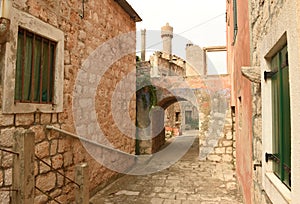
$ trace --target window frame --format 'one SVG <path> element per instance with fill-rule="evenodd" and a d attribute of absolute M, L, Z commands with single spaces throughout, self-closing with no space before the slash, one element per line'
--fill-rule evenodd
<path fill-rule="evenodd" d="M 18 41 L 17 51 L 17 56 L 15 86 L 15 102 L 24 103 L 51 104 L 53 103 L 53 95 L 55 72 L 55 58 L 56 54 L 55 51 L 57 43 L 45 37 L 30 31 L 19 26 L 18 33 L 18 40 L 23 40 L 21 45 Z M 30 72 L 26 77 L 26 67 L 24 65 L 26 61 L 30 61 L 30 67 L 27 71 Z M 30 44 L 25 44 L 31 37 L 32 40 Z M 27 92 L 25 89 L 25 83 L 29 86 Z M 27 45 L 31 48 L 27 51 Z M 43 89 L 46 89 L 44 96 Z"/>
<path fill-rule="evenodd" d="M 233 40 L 232 45 L 235 45 L 236 40 L 238 32 L 238 19 L 237 4 L 237 0 L 233 0 L 233 25 L 234 26 L 233 29 Z"/>
<path fill-rule="evenodd" d="M 274 132 L 273 126 L 272 101 L 272 81 L 268 77 L 264 79 L 264 72 L 272 72 L 271 66 L 272 57 L 282 49 L 286 44 L 288 45 L 289 61 L 289 78 L 290 94 L 292 97 L 292 89 L 293 83 L 291 83 L 291 75 L 294 71 L 293 59 L 295 59 L 295 53 L 290 51 L 293 49 L 293 41 L 288 34 L 289 34 L 290 30 L 286 30 L 282 26 L 281 30 L 277 30 L 275 38 L 274 33 L 268 34 L 262 42 L 261 52 L 262 54 L 261 62 L 262 74 L 262 141 L 263 148 L 262 157 L 262 182 L 263 188 L 268 196 L 272 202 L 288 203 L 292 198 L 292 191 L 295 180 L 292 179 L 297 175 L 294 169 L 293 165 L 291 165 L 291 188 L 289 188 L 281 181 L 279 177 L 275 175 L 274 170 L 273 161 L 268 161 L 268 153 L 274 153 L 274 140 L 273 136 Z M 296 102 L 291 98 L 290 102 L 291 114 L 291 130 L 294 128 L 293 123 L 293 119 L 294 115 L 292 110 Z M 293 159 L 293 149 L 291 146 L 291 163 L 294 164 Z M 294 136 L 291 131 L 291 139 L 292 141 Z"/>
<path fill-rule="evenodd" d="M 286 43 L 271 59 L 271 69 L 273 73 L 271 78 L 272 94 L 272 112 L 273 144 L 273 172 L 281 181 L 285 185 L 290 189 L 291 187 L 291 172 L 287 172 L 289 167 L 291 171 L 291 134 L 290 129 L 291 129 L 290 106 L 290 94 L 289 75 L 288 56 L 283 57 L 283 53 L 288 55 L 288 48 Z M 286 117 L 285 115 L 288 115 L 289 119 L 287 124 Z M 286 178 L 285 172 L 289 175 L 289 178 Z M 286 131 L 289 131 L 287 138 Z M 287 83 L 287 87 L 284 87 L 285 83 Z M 289 180 L 287 184 L 285 179 Z M 284 71 L 288 73 L 284 75 Z M 284 157 L 288 157 L 289 161 Z M 288 79 L 284 79 L 285 76 Z M 285 127 L 288 125 L 290 127 Z M 285 58 L 285 62 L 283 61 Z M 285 163 L 288 162 L 288 164 Z"/>
<path fill-rule="evenodd" d="M 4 56 L 1 60 L 0 65 L 5 68 L 2 71 L 3 80 L 2 81 L 2 111 L 4 114 L 21 113 L 31 113 L 35 112 L 56 113 L 63 111 L 63 90 L 64 82 L 63 84 L 64 76 L 64 33 L 59 29 L 27 13 L 14 8 L 12 8 L 11 16 L 10 39 L 4 46 Z M 53 103 L 49 104 L 30 103 L 18 102 L 15 101 L 15 84 L 16 62 L 17 44 L 19 27 L 23 28 L 44 37 L 57 43 L 55 51 L 56 54 L 55 59 L 54 90 L 52 99 Z"/>

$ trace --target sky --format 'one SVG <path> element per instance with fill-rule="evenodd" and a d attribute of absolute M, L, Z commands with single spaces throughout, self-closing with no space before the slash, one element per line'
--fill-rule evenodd
<path fill-rule="evenodd" d="M 146 29 L 147 41 L 146 39 L 147 57 L 152 51 L 161 50 L 162 46 L 160 35 L 160 31 L 161 27 L 168 23 L 173 27 L 174 36 L 173 39 L 173 53 L 185 59 L 185 44 L 190 41 L 194 44 L 198 45 L 201 47 L 215 46 L 222 45 L 226 45 L 226 25 L 225 20 L 226 4 L 226 0 L 212 0 L 208 1 L 200 0 L 127 0 L 128 2 L 135 10 L 144 21 L 137 23 L 137 50 L 140 50 L 140 29 Z M 214 54 L 210 54 L 211 61 L 216 67 L 220 67 L 218 72 L 226 73 L 226 68 L 224 68 L 226 60 L 226 54 L 217 53 L 215 57 Z"/>

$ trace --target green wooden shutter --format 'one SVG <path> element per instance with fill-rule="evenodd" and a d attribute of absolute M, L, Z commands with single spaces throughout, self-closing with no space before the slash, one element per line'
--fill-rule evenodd
<path fill-rule="evenodd" d="M 290 105 L 289 84 L 288 57 L 287 49 L 286 45 L 282 50 L 273 57 L 271 62 L 272 72 L 276 73 L 272 77 L 272 113 L 273 119 L 272 123 L 273 127 L 273 153 L 276 159 L 273 165 L 274 172 L 281 180 L 285 184 L 289 187 L 291 186 L 290 179 L 291 174 L 290 170 L 291 166 L 291 137 L 290 110 Z"/>

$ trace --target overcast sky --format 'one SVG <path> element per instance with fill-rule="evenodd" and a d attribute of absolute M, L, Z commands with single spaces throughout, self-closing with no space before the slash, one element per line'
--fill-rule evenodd
<path fill-rule="evenodd" d="M 226 0 L 212 0 L 208 1 L 200 0 L 127 0 L 144 21 L 137 23 L 137 50 L 140 50 L 140 29 L 147 29 L 147 44 L 146 46 L 147 50 L 161 50 L 162 47 L 160 35 L 160 30 L 167 22 L 174 28 L 173 49 L 173 53 L 181 57 L 185 58 L 185 44 L 189 41 L 202 47 L 221 45 L 226 45 L 226 25 L 225 20 L 226 4 Z M 216 62 L 219 60 L 213 60 L 213 63 L 221 63 L 226 58 L 218 56 L 221 62 Z M 215 65 L 219 67 L 220 65 Z"/>

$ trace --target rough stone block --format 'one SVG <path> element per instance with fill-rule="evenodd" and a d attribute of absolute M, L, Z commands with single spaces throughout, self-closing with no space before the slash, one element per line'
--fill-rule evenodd
<path fill-rule="evenodd" d="M 261 138 L 262 136 L 262 118 L 260 117 L 258 117 L 254 119 L 253 125 L 253 129 L 254 137 L 258 137 Z"/>
<path fill-rule="evenodd" d="M 228 132 L 227 134 L 226 132 L 225 138 L 228 140 L 232 140 L 233 138 L 232 132 Z"/>
<path fill-rule="evenodd" d="M 11 185 L 12 185 L 12 168 L 4 170 L 4 184 L 8 186 Z"/>
<path fill-rule="evenodd" d="M 42 159 L 43 158 L 47 156 L 49 156 L 49 143 L 48 141 L 44 141 L 44 142 L 39 143 L 35 146 L 35 150 L 36 156 L 37 156 Z"/>
<path fill-rule="evenodd" d="M 58 142 L 58 153 L 62 153 L 70 150 L 70 141 L 65 139 L 60 139 Z"/>
<path fill-rule="evenodd" d="M 1 146 L 9 148 L 12 147 L 13 143 L 13 137 L 15 130 L 15 128 L 10 128 L 8 129 L 2 129 L 0 133 L 0 144 Z"/>
<path fill-rule="evenodd" d="M 208 155 L 207 158 L 209 161 L 220 162 L 222 158 L 221 156 L 217 155 Z"/>
<path fill-rule="evenodd" d="M 69 151 L 67 153 L 66 151 L 63 155 L 64 165 L 63 163 L 64 167 L 71 166 L 69 165 L 73 164 L 73 153 Z"/>
<path fill-rule="evenodd" d="M 22 126 L 33 125 L 34 121 L 34 115 L 32 114 L 16 114 L 15 125 L 18 126 Z"/>
<path fill-rule="evenodd" d="M 225 152 L 225 147 L 217 147 L 219 148 L 215 148 L 215 153 L 218 154 L 224 154 Z"/>
<path fill-rule="evenodd" d="M 13 166 L 13 155 L 11 153 L 3 152 L 2 157 L 3 155 L 2 159 L 2 163 L 1 167 L 4 168 L 9 168 Z"/>
<path fill-rule="evenodd" d="M 232 154 L 233 152 L 233 148 L 231 147 L 227 147 L 226 150 L 226 152 L 224 153 L 228 154 Z"/>
<path fill-rule="evenodd" d="M 41 189 L 45 191 L 49 191 L 55 188 L 56 181 L 56 177 L 55 173 L 51 172 L 49 172 L 49 173 L 41 175 L 38 175 L 36 178 L 36 186 Z"/>
<path fill-rule="evenodd" d="M 58 174 L 57 175 L 57 187 L 60 188 L 65 185 L 65 178 L 62 176 Z M 59 171 L 62 173 L 63 173 L 63 171 Z"/>
<path fill-rule="evenodd" d="M 61 189 L 57 189 L 52 192 L 50 194 L 51 197 L 54 198 L 59 197 L 57 196 L 61 195 L 62 191 Z"/>
<path fill-rule="evenodd" d="M 52 123 L 57 123 L 58 121 L 58 113 L 53 113 L 51 117 L 52 117 L 51 120 Z"/>
<path fill-rule="evenodd" d="M 39 167 L 40 165 L 40 171 L 38 172 L 42 173 L 46 173 L 50 171 L 51 169 L 48 165 L 52 166 L 51 165 L 51 162 L 49 158 L 45 158 L 42 160 L 48 164 L 47 166 L 45 163 L 44 163 L 40 161 L 39 164 L 40 162 Z"/>
<path fill-rule="evenodd" d="M 34 202 L 36 204 L 43 204 L 47 203 L 48 199 L 49 198 L 45 195 L 40 195 L 35 197 Z"/>
<path fill-rule="evenodd" d="M 68 203 L 68 196 L 66 195 L 61 195 L 55 199 L 61 203 Z"/>
<path fill-rule="evenodd" d="M 30 127 L 30 131 L 31 129 L 35 134 L 35 142 L 38 143 L 44 140 L 46 137 L 44 130 L 44 127 L 39 125 L 35 126 Z"/>
<path fill-rule="evenodd" d="M 41 113 L 41 121 L 40 119 L 41 123 L 42 124 L 50 124 L 51 120 L 51 114 L 47 114 L 43 113 L 42 115 Z"/>
<path fill-rule="evenodd" d="M 222 142 L 223 146 L 228 147 L 232 146 L 233 145 L 233 141 L 229 140 L 225 140 Z"/>
<path fill-rule="evenodd" d="M 233 159 L 232 155 L 227 154 L 223 154 L 222 157 L 222 161 L 227 162 L 231 162 Z"/>
<path fill-rule="evenodd" d="M 0 114 L 0 126 L 9 126 L 14 124 L 14 115 L 6 115 Z"/>
<path fill-rule="evenodd" d="M 51 140 L 50 145 L 50 155 L 52 156 L 56 154 L 57 154 L 58 144 L 58 140 Z"/>
<path fill-rule="evenodd" d="M 1 191 L 0 196 L 1 203 L 10 203 L 10 193 L 8 192 L 2 192 Z"/>
<path fill-rule="evenodd" d="M 52 160 L 52 166 L 54 169 L 58 169 L 62 167 L 63 165 L 63 156 L 60 154 L 53 156 L 51 160 Z"/>
<path fill-rule="evenodd" d="M 236 158 L 236 151 L 234 149 L 233 153 L 233 157 Z"/>

